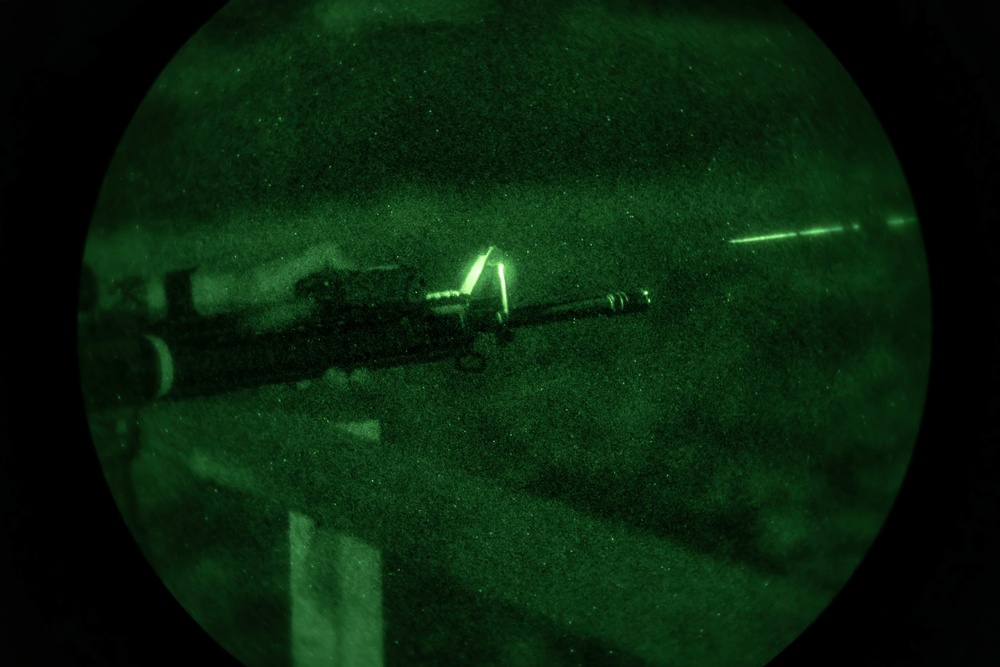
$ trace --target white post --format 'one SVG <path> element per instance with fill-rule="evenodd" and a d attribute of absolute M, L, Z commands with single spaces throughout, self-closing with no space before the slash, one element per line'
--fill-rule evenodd
<path fill-rule="evenodd" d="M 379 550 L 352 536 L 318 526 L 312 518 L 296 512 L 289 512 L 291 633 L 292 667 L 380 667 L 384 664 L 382 590 L 382 557 Z M 380 438 L 379 421 L 367 421 L 341 425 L 343 429 L 374 441 Z"/>

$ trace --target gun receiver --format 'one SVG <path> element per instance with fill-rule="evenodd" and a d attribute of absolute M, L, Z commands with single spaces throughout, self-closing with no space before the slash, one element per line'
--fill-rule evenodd
<path fill-rule="evenodd" d="M 209 395 L 264 385 L 318 378 L 330 368 L 381 368 L 454 359 L 458 368 L 468 371 L 483 370 L 486 360 L 473 349 L 478 336 L 493 333 L 502 344 L 512 340 L 515 329 L 586 318 L 626 315 L 648 311 L 651 302 L 647 290 L 615 291 L 595 298 L 510 307 L 503 262 L 495 259 L 496 249 L 492 247 L 478 257 L 460 290 L 427 292 L 417 270 L 404 266 L 359 271 L 329 270 L 310 275 L 295 284 L 296 299 L 311 304 L 310 315 L 292 325 L 272 331 L 249 331 L 230 316 L 173 319 L 150 325 L 127 341 L 93 334 L 81 344 L 81 367 L 86 398 L 94 407 L 136 404 L 163 397 L 180 398 Z"/>

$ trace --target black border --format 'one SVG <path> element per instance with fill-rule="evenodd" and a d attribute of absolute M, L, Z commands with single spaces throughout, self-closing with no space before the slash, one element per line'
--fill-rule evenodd
<path fill-rule="evenodd" d="M 819 620 L 776 660 L 777 665 L 795 665 L 827 660 L 832 664 L 885 665 L 1000 665 L 1000 647 L 992 636 L 1000 610 L 996 602 L 1000 589 L 1000 514 L 997 506 L 998 318 L 1000 277 L 997 194 L 1000 190 L 1000 120 L 998 64 L 991 30 L 998 12 L 987 3 L 918 1 L 888 3 L 849 0 L 835 3 L 787 2 L 824 40 L 857 82 L 891 138 L 911 187 L 920 218 L 931 275 L 933 306 L 933 356 L 928 398 L 921 431 L 908 476 L 885 527 L 860 569 Z"/>
<path fill-rule="evenodd" d="M 3 167 L 0 225 L 5 304 L 2 383 L 2 511 L 0 547 L 5 550 L 0 629 L 0 663 L 8 665 L 172 665 L 202 663 L 224 666 L 239 664 L 187 615 L 149 568 L 117 512 L 107 488 L 93 484 L 103 473 L 91 449 L 79 445 L 89 442 L 75 357 L 76 297 L 83 243 L 102 178 L 130 118 L 162 69 L 187 40 L 224 4 L 221 0 L 205 0 L 163 3 L 144 0 L 55 1 L 5 3 L 0 9 L 0 91 L 4 105 L 0 125 Z"/>
<path fill-rule="evenodd" d="M 184 660 L 237 664 L 186 615 L 147 567 L 106 494 L 95 493 L 93 482 L 101 473 L 89 450 L 75 368 L 75 293 L 82 240 L 101 178 L 127 122 L 158 73 L 188 37 L 224 4 L 218 0 L 167 3 L 138 0 L 75 1 L 5 3 L 0 11 L 1 172 L 0 250 L 6 314 L 3 319 L 2 422 L 0 547 L 4 550 L 3 616 L 0 620 L 0 663 L 9 664 L 175 665 Z M 916 198 L 931 267 L 934 301 L 934 358 L 926 416 L 910 474 L 889 521 L 865 563 L 819 621 L 775 661 L 779 665 L 814 664 L 818 661 L 857 665 L 1000 664 L 1000 649 L 992 638 L 1000 590 L 997 495 L 997 296 L 1000 285 L 997 213 L 998 82 L 992 70 L 989 2 L 787 1 L 828 44 L 865 92 L 894 142 Z"/>

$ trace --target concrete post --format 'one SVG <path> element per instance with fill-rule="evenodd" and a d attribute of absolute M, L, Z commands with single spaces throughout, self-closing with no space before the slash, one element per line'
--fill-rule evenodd
<path fill-rule="evenodd" d="M 384 637 L 382 595 L 382 556 L 379 550 L 352 536 L 318 525 L 314 519 L 298 512 L 289 511 L 291 638 L 291 663 L 293 667 L 381 667 L 384 663 Z M 367 421 L 341 425 L 343 429 L 376 442 L 380 438 L 379 421 Z"/>

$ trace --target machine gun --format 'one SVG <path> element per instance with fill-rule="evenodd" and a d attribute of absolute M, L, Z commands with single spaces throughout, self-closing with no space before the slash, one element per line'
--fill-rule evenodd
<path fill-rule="evenodd" d="M 124 326 L 121 320 L 107 320 L 81 327 L 80 356 L 81 378 L 86 401 L 92 409 L 140 405 L 151 400 L 211 395 L 270 384 L 301 381 L 319 377 L 329 369 L 381 368 L 454 359 L 457 368 L 470 373 L 485 369 L 485 357 L 475 349 L 479 337 L 492 334 L 501 345 L 510 342 L 517 328 L 585 318 L 615 316 L 648 311 L 651 299 L 647 290 L 614 291 L 590 299 L 554 301 L 511 308 L 504 265 L 495 247 L 491 247 L 477 258 L 460 289 L 428 292 L 418 271 L 409 266 L 359 270 L 329 269 L 316 272 L 294 284 L 295 301 L 308 313 L 285 327 L 253 331 L 232 315 L 196 316 L 190 308 L 171 308 L 170 317 L 142 323 L 141 327 Z"/>

